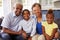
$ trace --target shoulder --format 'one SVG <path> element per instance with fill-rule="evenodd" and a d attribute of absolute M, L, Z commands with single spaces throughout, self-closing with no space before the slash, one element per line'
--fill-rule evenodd
<path fill-rule="evenodd" d="M 47 21 L 42 21 L 42 24 L 47 24 Z"/>
<path fill-rule="evenodd" d="M 53 23 L 54 27 L 57 28 L 58 28 L 58 26 L 54 21 Z"/>
<path fill-rule="evenodd" d="M 20 23 L 24 22 L 23 18 L 20 22 Z"/>
<path fill-rule="evenodd" d="M 36 20 L 32 18 L 30 18 L 31 23 L 32 22 L 36 22 Z"/>
<path fill-rule="evenodd" d="M 42 26 L 46 26 L 47 25 L 47 21 L 42 21 Z"/>
<path fill-rule="evenodd" d="M 14 13 L 11 12 L 7 14 L 7 16 L 6 14 L 4 18 L 8 18 L 13 16 L 11 15 Z"/>

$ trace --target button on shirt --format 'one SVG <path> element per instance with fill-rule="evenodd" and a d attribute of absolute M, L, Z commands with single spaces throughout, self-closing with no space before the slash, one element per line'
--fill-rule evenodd
<path fill-rule="evenodd" d="M 21 29 L 18 29 L 19 25 L 19 23 L 22 19 L 22 18 L 21 14 L 20 16 L 16 16 L 14 12 L 9 13 L 6 17 L 5 16 L 1 25 L 2 26 L 5 28 L 7 28 L 13 31 L 19 31 Z"/>
<path fill-rule="evenodd" d="M 34 20 L 32 19 L 30 19 L 27 21 L 23 19 L 24 20 L 20 21 L 19 25 L 19 29 L 20 27 L 24 29 L 23 30 L 27 33 L 31 33 L 30 37 L 31 36 L 33 36 L 36 32 L 36 24 Z"/>

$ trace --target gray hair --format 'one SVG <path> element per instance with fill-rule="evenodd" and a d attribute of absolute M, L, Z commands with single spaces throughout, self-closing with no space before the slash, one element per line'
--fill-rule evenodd
<path fill-rule="evenodd" d="M 15 3 L 14 3 L 13 7 L 16 7 L 17 4 L 21 5 L 22 9 L 23 7 L 22 3 L 18 2 L 17 2 Z"/>

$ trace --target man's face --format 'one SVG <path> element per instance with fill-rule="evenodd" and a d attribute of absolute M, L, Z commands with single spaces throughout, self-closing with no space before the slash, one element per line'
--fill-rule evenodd
<path fill-rule="evenodd" d="M 38 6 L 33 7 L 33 11 L 32 9 L 33 13 L 37 16 L 36 17 L 40 15 L 41 11 L 40 7 Z"/>
<path fill-rule="evenodd" d="M 15 8 L 14 8 L 16 16 L 19 16 L 21 14 L 22 10 L 22 6 L 19 4 L 17 4 Z"/>
<path fill-rule="evenodd" d="M 48 24 L 52 24 L 54 20 L 54 18 L 52 14 L 47 14 L 46 18 L 48 23 Z"/>

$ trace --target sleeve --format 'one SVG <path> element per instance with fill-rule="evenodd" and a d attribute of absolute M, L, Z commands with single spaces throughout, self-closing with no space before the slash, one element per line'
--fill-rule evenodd
<path fill-rule="evenodd" d="M 42 22 L 42 26 L 45 26 L 45 24 L 46 23 Z"/>
<path fill-rule="evenodd" d="M 32 27 L 32 31 L 30 37 L 31 35 L 31 37 L 35 35 L 36 31 L 36 24 L 35 20 L 33 20 Z"/>
<path fill-rule="evenodd" d="M 18 31 L 22 30 L 22 22 L 20 20 L 19 25 Z"/>
<path fill-rule="evenodd" d="M 9 28 L 10 22 L 10 18 L 7 14 L 6 18 L 5 16 L 2 22 L 1 26 L 5 28 Z"/>
<path fill-rule="evenodd" d="M 56 24 L 55 23 L 54 28 L 58 28 L 58 25 Z"/>

